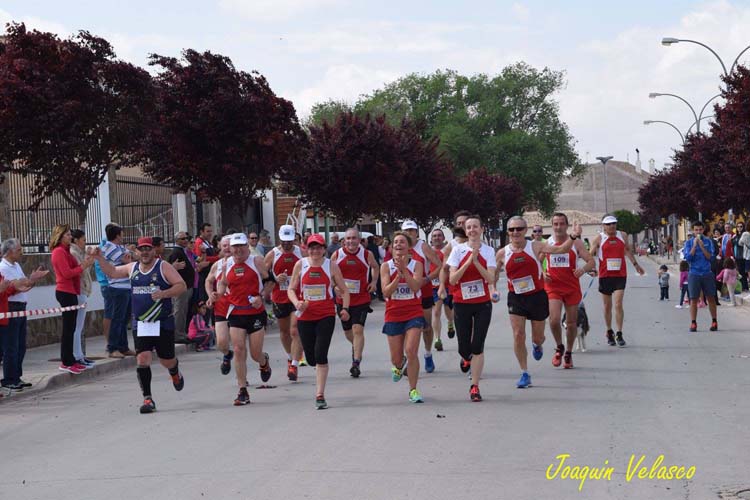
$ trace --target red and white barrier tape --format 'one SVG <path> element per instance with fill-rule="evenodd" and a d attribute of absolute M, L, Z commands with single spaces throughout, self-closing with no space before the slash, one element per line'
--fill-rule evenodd
<path fill-rule="evenodd" d="M 86 307 L 86 303 L 80 305 L 42 309 L 38 309 L 0 313 L 0 319 L 32 316 L 36 316 L 56 314 L 68 311 L 81 309 Z"/>

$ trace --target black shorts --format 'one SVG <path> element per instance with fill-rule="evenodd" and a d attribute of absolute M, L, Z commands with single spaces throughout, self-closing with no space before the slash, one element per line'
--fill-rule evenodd
<path fill-rule="evenodd" d="M 432 295 L 431 295 L 427 297 L 426 296 L 422 296 L 421 301 L 422 308 L 423 310 L 430 309 L 434 306 L 435 303 L 433 299 Z"/>
<path fill-rule="evenodd" d="M 521 316 L 533 321 L 545 321 L 549 315 L 549 306 L 548 297 L 545 291 L 542 290 L 531 294 L 517 294 L 513 292 L 508 293 L 507 303 L 509 314 Z"/>
<path fill-rule="evenodd" d="M 274 316 L 278 319 L 283 319 L 289 317 L 292 313 L 296 312 L 296 308 L 291 302 L 285 303 L 277 303 L 273 302 L 273 312 Z"/>
<path fill-rule="evenodd" d="M 159 337 L 152 336 L 144 337 L 137 336 L 137 330 L 135 333 L 135 341 L 134 341 L 136 353 L 147 352 L 155 349 L 158 357 L 167 360 L 175 358 L 175 346 L 174 341 L 175 339 L 174 330 L 169 330 L 161 328 Z"/>
<path fill-rule="evenodd" d="M 215 315 L 214 316 L 214 323 L 225 322 L 229 320 L 224 316 L 216 315 Z"/>
<path fill-rule="evenodd" d="M 251 315 L 230 315 L 228 319 L 230 328 L 238 328 L 246 330 L 247 334 L 251 334 L 264 328 L 267 323 L 267 315 L 264 311 L 263 313 Z"/>
<path fill-rule="evenodd" d="M 350 319 L 347 321 L 340 320 L 343 330 L 347 331 L 352 329 L 353 324 L 357 324 L 364 327 L 368 313 L 373 312 L 369 303 L 365 304 L 349 307 L 349 311 Z M 339 304 L 336 304 L 337 315 L 339 314 L 343 306 Z"/>
<path fill-rule="evenodd" d="M 626 277 L 599 277 L 599 292 L 604 295 L 612 295 L 614 291 L 619 290 L 624 290 L 626 287 Z"/>

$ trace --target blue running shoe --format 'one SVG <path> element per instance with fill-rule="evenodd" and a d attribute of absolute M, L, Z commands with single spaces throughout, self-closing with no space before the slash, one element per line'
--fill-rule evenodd
<path fill-rule="evenodd" d="M 431 373 L 434 372 L 435 368 L 433 357 L 425 355 L 424 360 L 425 358 L 425 369 L 427 373 Z"/>
<path fill-rule="evenodd" d="M 538 361 L 542 359 L 543 355 L 543 349 L 541 345 L 537 345 L 533 343 L 532 342 L 533 354 L 534 359 Z"/>
<path fill-rule="evenodd" d="M 519 388 L 526 388 L 530 386 L 531 386 L 531 380 L 530 376 L 527 372 L 523 372 L 517 384 L 518 389 Z"/>

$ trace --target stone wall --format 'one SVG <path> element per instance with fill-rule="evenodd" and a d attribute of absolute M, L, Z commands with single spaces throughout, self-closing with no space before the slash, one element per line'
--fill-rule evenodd
<path fill-rule="evenodd" d="M 27 342 L 27 348 L 35 347 L 60 342 L 62 327 L 62 317 L 58 316 L 33 319 L 31 317 L 27 324 L 28 331 Z M 88 311 L 86 315 L 86 320 L 84 328 L 84 333 L 85 337 L 90 337 L 102 335 L 102 328 L 103 310 L 96 311 Z"/>

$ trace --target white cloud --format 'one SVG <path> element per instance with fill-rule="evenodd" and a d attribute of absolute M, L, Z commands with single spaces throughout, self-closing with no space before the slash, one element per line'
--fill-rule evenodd
<path fill-rule="evenodd" d="M 43 32 L 49 32 L 57 34 L 62 38 L 66 38 L 75 32 L 74 31 L 59 23 L 32 16 L 22 16 L 14 15 L 4 10 L 0 9 L 0 25 L 4 31 L 6 24 L 12 22 L 23 22 L 29 30 L 35 30 Z"/>
<path fill-rule="evenodd" d="M 230 13 L 240 15 L 251 20 L 276 20 L 299 16 L 307 12 L 336 6 L 343 4 L 343 0 L 221 0 L 219 4 L 222 9 Z"/>
<path fill-rule="evenodd" d="M 520 21 L 525 22 L 529 20 L 530 16 L 530 9 L 526 5 L 519 3 L 514 3 L 511 8 L 511 9 L 514 14 Z"/>

